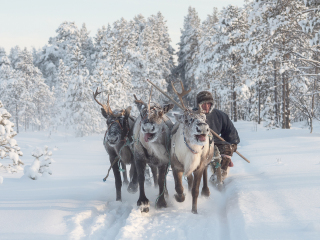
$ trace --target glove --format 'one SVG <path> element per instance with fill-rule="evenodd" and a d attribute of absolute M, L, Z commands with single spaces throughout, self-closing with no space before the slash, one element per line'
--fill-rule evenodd
<path fill-rule="evenodd" d="M 231 144 L 231 148 L 232 152 L 233 153 L 237 151 L 237 144 Z"/>

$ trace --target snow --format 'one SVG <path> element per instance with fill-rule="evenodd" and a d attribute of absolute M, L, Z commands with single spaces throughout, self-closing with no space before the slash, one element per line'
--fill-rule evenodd
<path fill-rule="evenodd" d="M 211 197 L 207 198 L 199 196 L 198 203 L 198 214 L 191 214 L 191 197 L 187 190 L 187 184 L 184 180 L 186 199 L 182 204 L 174 200 L 174 186 L 172 173 L 168 173 L 168 209 L 154 209 L 158 189 L 146 186 L 146 194 L 151 202 L 150 212 L 142 214 L 136 204 L 138 193 L 131 194 L 126 191 L 126 185 L 122 190 L 122 202 L 115 202 L 116 196 L 112 172 L 105 183 L 102 180 L 105 176 L 110 165 L 107 154 L 102 144 L 103 134 L 79 138 L 63 133 L 52 133 L 50 137 L 44 132 L 30 132 L 18 134 L 15 138 L 24 153 L 23 162 L 29 166 L 34 160 L 30 153 L 37 147 L 47 146 L 57 149 L 54 153 L 55 162 L 51 166 L 53 174 L 35 181 L 22 177 L 23 172 L 12 174 L 0 172 L 0 232 L 1 240 L 6 239 L 130 239 L 221 239 L 225 240 L 242 239 L 320 239 L 320 160 L 318 156 L 320 148 L 320 122 L 315 122 L 314 133 L 310 134 L 308 129 L 301 124 L 293 123 L 293 130 L 267 130 L 260 126 L 254 132 L 251 122 L 235 122 L 242 141 L 237 150 L 250 160 L 250 165 L 238 156 L 233 157 L 234 166 L 225 182 L 224 189 L 220 192 L 210 185 Z"/>

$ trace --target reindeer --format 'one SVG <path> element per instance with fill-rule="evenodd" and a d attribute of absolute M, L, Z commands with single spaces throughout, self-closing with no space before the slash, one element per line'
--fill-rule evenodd
<path fill-rule="evenodd" d="M 103 144 L 108 154 L 115 179 L 116 193 L 116 201 L 121 201 L 121 192 L 122 182 L 121 178 L 119 165 L 121 164 L 123 170 L 124 170 L 123 174 L 124 184 L 128 184 L 126 169 L 126 164 L 131 164 L 130 175 L 131 181 L 127 189 L 130 193 L 134 193 L 138 191 L 137 174 L 136 169 L 134 163 L 133 154 L 129 146 L 128 142 L 132 137 L 133 131 L 133 127 L 135 119 L 130 116 L 131 106 L 125 109 L 117 110 L 112 111 L 109 104 L 109 94 L 108 97 L 107 105 L 102 104 L 95 98 L 102 92 L 98 92 L 98 87 L 96 91 L 93 95 L 96 102 L 101 106 L 102 106 L 101 111 L 103 116 L 107 119 L 107 123 L 108 129 L 105 134 Z M 117 163 L 120 161 L 120 164 Z"/>
<path fill-rule="evenodd" d="M 150 166 L 157 166 L 159 174 L 158 178 L 159 192 L 159 197 L 156 204 L 156 207 L 166 207 L 167 205 L 164 197 L 166 189 L 164 185 L 169 161 L 169 154 L 170 142 L 169 135 L 173 124 L 165 114 L 173 108 L 174 104 L 169 104 L 162 106 L 156 103 L 150 103 L 152 88 L 151 90 L 148 105 L 134 95 L 136 104 L 139 110 L 140 114 L 137 119 L 134 126 L 134 158 L 138 176 L 140 193 L 137 205 L 141 207 L 142 212 L 149 212 L 149 201 L 145 194 L 144 186 L 145 178 L 144 173 L 147 162 Z"/>
<path fill-rule="evenodd" d="M 213 156 L 214 150 L 211 136 L 209 138 L 210 129 L 206 121 L 206 116 L 199 110 L 195 112 L 186 108 L 183 102 L 182 97 L 189 93 L 191 90 L 186 91 L 183 86 L 181 81 L 182 92 L 178 93 L 172 82 L 172 86 L 174 91 L 178 96 L 184 110 L 183 115 L 175 114 L 177 122 L 172 133 L 171 148 L 171 161 L 175 183 L 175 191 L 176 189 L 175 199 L 179 202 L 183 202 L 185 199 L 184 190 L 182 184 L 182 178 L 183 174 L 187 176 L 188 180 L 188 186 L 192 193 L 192 212 L 197 214 L 197 200 L 199 193 L 199 188 L 202 175 L 203 177 L 203 184 L 202 195 L 209 196 L 210 192 L 207 183 L 207 166 L 210 162 Z"/>

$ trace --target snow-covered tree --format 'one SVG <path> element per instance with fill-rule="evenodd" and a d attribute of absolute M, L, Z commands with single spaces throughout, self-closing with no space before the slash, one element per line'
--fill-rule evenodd
<path fill-rule="evenodd" d="M 87 24 L 83 23 L 82 27 L 79 32 L 80 36 L 81 51 L 84 56 L 86 59 L 86 68 L 90 71 L 88 72 L 92 73 L 94 66 L 94 62 L 91 58 L 91 55 L 93 55 L 95 50 L 94 47 L 91 36 L 90 38 L 89 36 L 90 32 L 87 30 L 86 25 Z"/>
<path fill-rule="evenodd" d="M 200 19 L 197 12 L 196 12 L 195 8 L 189 7 L 187 16 L 185 16 L 184 21 L 183 29 L 181 31 L 181 35 L 179 45 L 179 50 L 177 54 L 178 56 L 178 66 L 176 70 L 184 84 L 185 88 L 187 89 L 191 88 L 193 91 L 188 96 L 188 100 L 189 104 L 193 105 L 195 97 L 197 85 L 193 70 L 198 63 L 196 56 L 199 54 L 199 42 L 202 36 L 202 32 L 200 26 Z"/>
<path fill-rule="evenodd" d="M 65 117 L 66 121 L 66 126 L 73 129 L 76 136 L 80 137 L 89 135 L 95 132 L 99 131 L 100 115 L 95 106 L 92 96 L 91 84 L 90 79 L 88 76 L 88 71 L 85 67 L 86 62 L 84 57 L 81 53 L 80 49 L 76 44 L 68 56 L 70 63 L 70 81 L 67 92 Z"/>
<path fill-rule="evenodd" d="M 167 89 L 167 80 L 170 74 L 173 67 L 172 58 L 173 51 L 170 45 L 171 40 L 169 36 L 167 26 L 163 16 L 159 11 L 157 15 L 153 15 L 148 18 L 143 30 L 140 34 L 138 42 L 138 48 L 139 55 L 137 59 L 136 58 L 138 64 L 141 78 L 135 78 L 134 84 L 136 93 L 138 97 L 142 97 L 146 98 L 149 94 L 144 90 L 150 88 L 145 79 L 149 79 L 155 83 L 160 87 L 165 90 Z M 158 92 L 154 92 L 153 97 L 155 99 L 160 99 L 162 102 L 163 96 Z"/>
<path fill-rule="evenodd" d="M 56 88 L 55 86 L 54 91 L 54 100 L 55 100 L 53 108 L 51 117 L 52 119 L 52 127 L 55 129 L 59 126 L 63 125 L 66 119 L 64 117 L 66 116 L 65 112 L 66 102 L 67 92 L 70 79 L 69 75 L 67 73 L 67 68 L 64 64 L 63 60 L 61 59 L 60 58 L 58 72 Z"/>
<path fill-rule="evenodd" d="M 8 57 L 10 61 L 11 65 L 13 69 L 16 69 L 16 63 L 19 62 L 20 54 L 21 54 L 21 50 L 19 46 L 14 46 L 16 47 L 11 48 L 10 53 Z"/>
<path fill-rule="evenodd" d="M 4 108 L 1 101 L 0 102 L 0 158 L 2 159 L 0 163 L 0 167 L 4 168 L 5 169 L 9 172 L 15 172 L 21 168 L 19 165 L 23 164 L 23 163 L 20 158 L 23 154 L 20 150 L 20 148 L 17 143 L 17 141 L 13 138 L 18 134 L 13 130 L 14 124 L 9 120 L 11 116 L 9 112 Z M 12 165 L 6 161 L 4 161 L 9 159 L 13 161 Z"/>
<path fill-rule="evenodd" d="M 40 157 L 43 156 L 43 151 L 38 147 L 32 152 L 32 156 L 36 158 L 35 159 L 31 165 L 26 165 L 24 168 L 24 176 L 25 176 L 33 180 L 37 180 L 40 176 L 41 178 L 41 173 L 39 172 L 40 168 Z"/>
<path fill-rule="evenodd" d="M 52 175 L 52 171 L 50 167 L 50 164 L 52 164 L 52 160 L 51 155 L 52 157 L 52 151 L 50 151 L 48 146 L 45 146 L 44 148 L 43 155 L 43 159 L 41 159 L 40 164 L 39 173 L 43 174 L 41 175 L 47 174 Z"/>

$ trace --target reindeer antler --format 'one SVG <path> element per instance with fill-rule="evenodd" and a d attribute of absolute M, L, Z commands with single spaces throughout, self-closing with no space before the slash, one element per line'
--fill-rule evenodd
<path fill-rule="evenodd" d="M 107 105 L 103 104 L 102 104 L 95 98 L 102 92 L 98 92 L 98 88 L 97 88 L 95 93 L 93 93 L 94 100 L 100 105 L 102 106 L 105 111 L 107 115 L 110 115 L 114 117 L 119 117 L 123 115 L 124 114 L 124 110 L 123 110 L 119 113 L 118 114 L 114 114 L 111 109 L 109 102 L 109 94 L 108 96 Z"/>
<path fill-rule="evenodd" d="M 143 104 L 141 105 L 143 105 L 147 107 L 148 107 L 146 103 L 141 100 L 142 99 L 138 100 L 138 99 L 134 93 L 135 103 Z"/>
<path fill-rule="evenodd" d="M 185 90 L 183 84 L 181 80 L 180 82 L 182 90 L 182 92 L 180 93 L 178 93 L 174 86 L 173 82 L 171 82 L 172 87 L 174 91 L 177 95 L 178 96 L 182 106 L 185 109 L 187 109 L 184 104 L 182 97 L 188 94 L 191 90 L 191 87 L 189 90 Z"/>

